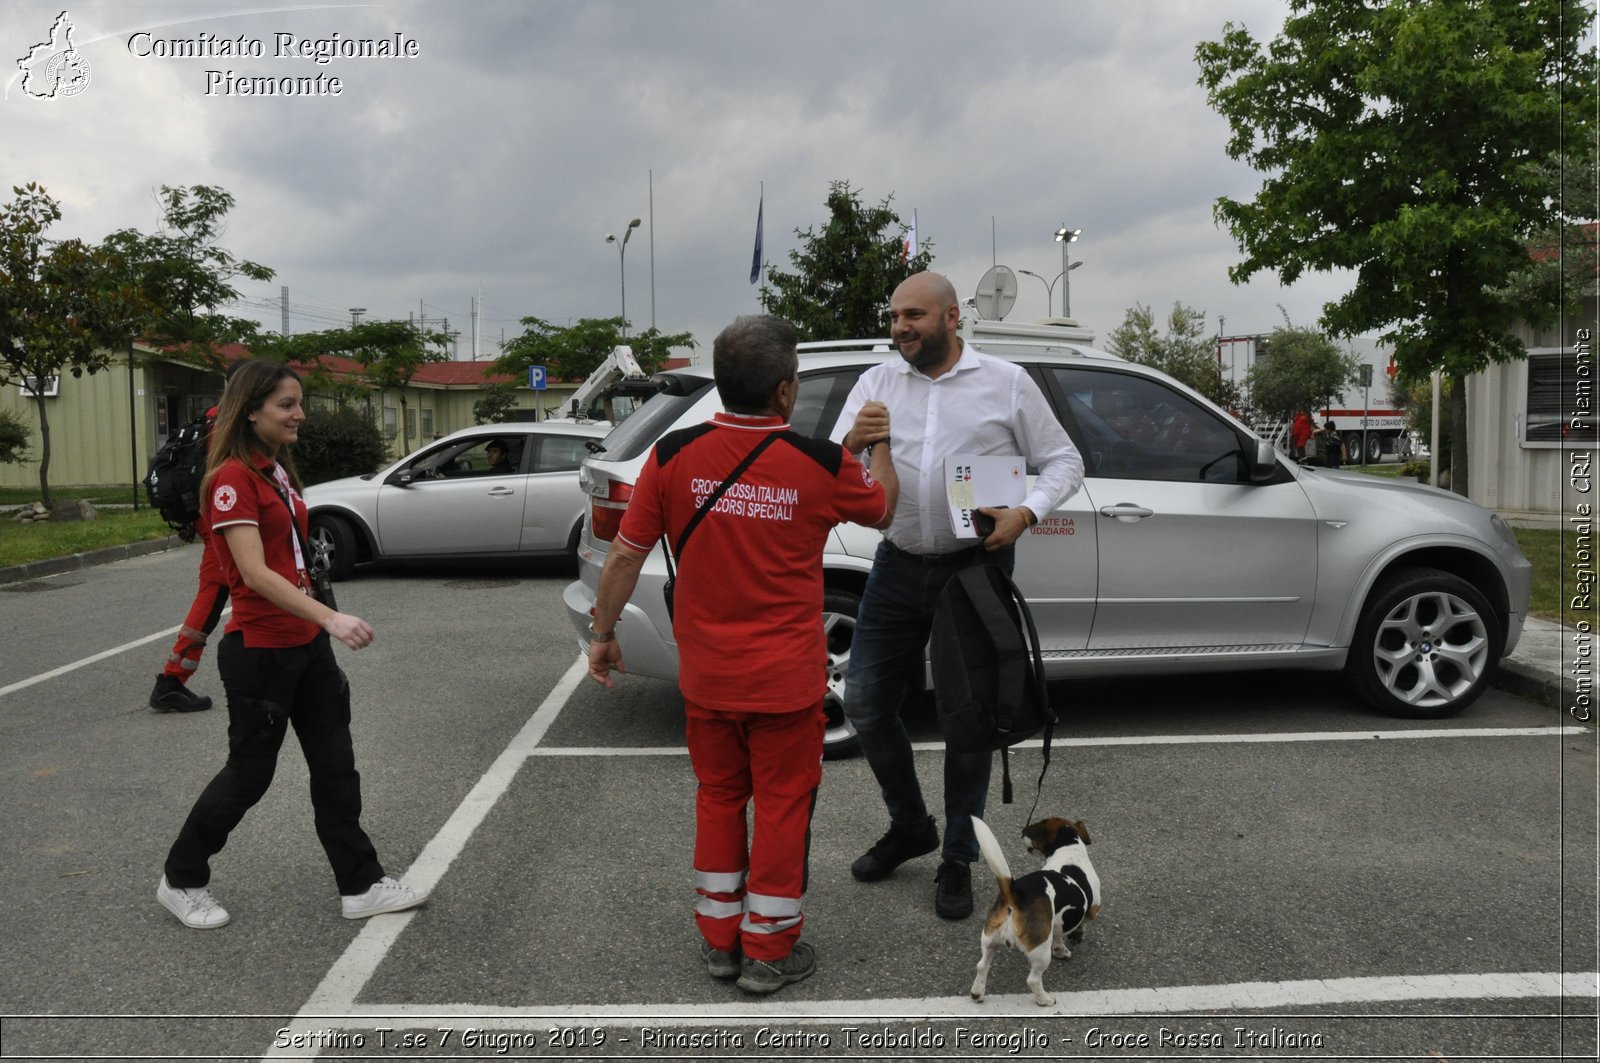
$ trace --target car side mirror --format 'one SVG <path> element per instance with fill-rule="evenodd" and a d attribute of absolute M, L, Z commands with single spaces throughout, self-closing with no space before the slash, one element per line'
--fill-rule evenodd
<path fill-rule="evenodd" d="M 1259 483 L 1271 480 L 1277 472 L 1278 459 L 1276 451 L 1272 444 L 1266 440 L 1254 439 L 1254 452 L 1249 461 L 1248 473 L 1250 482 Z"/>

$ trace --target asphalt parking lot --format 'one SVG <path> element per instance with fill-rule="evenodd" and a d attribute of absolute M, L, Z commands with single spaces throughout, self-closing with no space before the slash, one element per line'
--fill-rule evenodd
<path fill-rule="evenodd" d="M 583 679 L 560 600 L 560 566 L 368 572 L 340 587 L 341 603 L 378 629 L 371 649 L 339 655 L 352 680 L 367 824 L 390 871 L 435 890 L 425 909 L 357 924 L 343 920 L 311 823 L 299 750 L 286 744 L 275 786 L 215 862 L 214 889 L 235 920 L 220 932 L 185 931 L 152 898 L 166 845 L 224 753 L 225 714 L 151 715 L 143 702 L 192 588 L 194 550 L 176 550 L 0 589 L 0 623 L 10 634 L 0 666 L 0 794 L 10 814 L 4 836 L 0 1048 L 3 1057 L 376 1058 L 1058 1058 L 1063 1056 L 1592 1057 L 1596 1046 L 1595 733 L 1548 708 L 1495 690 L 1455 720 L 1416 722 L 1374 717 L 1329 676 L 1284 673 L 1172 681 L 1064 683 L 1053 688 L 1064 716 L 1038 809 L 1085 820 L 1107 899 L 1085 942 L 1045 975 L 1055 1008 L 1033 1005 L 1019 955 L 997 958 L 984 1005 L 968 999 L 979 926 L 933 916 L 931 857 L 876 885 L 854 883 L 847 865 L 885 825 L 870 773 L 859 759 L 828 764 L 813 834 L 807 934 L 819 950 L 818 974 L 763 1001 L 706 978 L 696 955 L 688 861 L 694 795 L 673 688 L 637 679 L 610 693 Z M 1034 795 L 1037 749 L 1015 756 L 1018 804 L 991 802 L 989 818 L 1019 871 L 1028 866 L 1017 836 Z M 913 718 L 925 783 L 936 793 L 940 759 L 932 717 Z M 194 687 L 221 694 L 210 656 Z M 982 871 L 973 876 L 981 907 L 994 893 Z"/>

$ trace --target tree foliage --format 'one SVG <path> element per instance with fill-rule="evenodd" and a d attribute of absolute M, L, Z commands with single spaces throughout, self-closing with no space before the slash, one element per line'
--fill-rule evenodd
<path fill-rule="evenodd" d="M 38 381 L 68 373 L 75 377 L 97 372 L 109 364 L 111 346 L 128 338 L 127 325 L 142 313 L 140 293 L 130 284 L 125 262 L 110 249 L 74 239 L 50 241 L 45 232 L 63 216 L 58 202 L 36 183 L 13 188 L 14 200 L 0 207 L 0 385 Z M 49 484 L 51 440 L 47 401 L 43 387 L 32 389 L 41 440 L 39 479 L 42 499 L 46 505 L 54 503 Z"/>
<path fill-rule="evenodd" d="M 515 406 L 514 385 L 507 383 L 496 383 L 485 388 L 480 398 L 473 403 L 473 416 L 476 424 L 503 423 L 511 409 Z"/>
<path fill-rule="evenodd" d="M 525 380 L 530 366 L 544 366 L 550 378 L 562 381 L 582 382 L 620 345 L 629 346 L 644 372 L 659 370 L 675 348 L 694 348 L 695 342 L 690 333 L 664 334 L 653 328 L 631 337 L 624 337 L 622 318 L 585 318 L 563 328 L 536 317 L 522 318 L 524 331 L 506 343 L 503 354 L 493 365 L 495 372 Z"/>
<path fill-rule="evenodd" d="M 27 423 L 8 410 L 0 410 L 0 464 L 16 464 L 28 460 L 31 433 Z"/>
<path fill-rule="evenodd" d="M 449 360 L 443 348 L 447 338 L 443 334 L 418 329 L 407 321 L 364 321 L 348 327 L 283 337 L 264 337 L 256 346 L 286 360 L 314 364 L 324 356 L 345 357 L 360 363 L 363 374 L 381 391 L 398 389 L 402 408 L 401 431 L 401 451 L 410 450 L 404 415 L 407 404 L 406 389 L 422 365 Z"/>
<path fill-rule="evenodd" d="M 1275 329 L 1265 341 L 1266 353 L 1247 370 L 1246 381 L 1252 405 L 1262 413 L 1288 420 L 1298 409 L 1315 410 L 1327 407 L 1358 376 L 1360 361 L 1352 354 L 1340 351 L 1332 339 L 1320 331 L 1294 326 L 1286 320 L 1285 325 Z"/>
<path fill-rule="evenodd" d="M 225 367 L 220 347 L 234 342 L 252 346 L 260 328 L 256 321 L 227 314 L 225 308 L 240 298 L 233 281 L 241 277 L 261 281 L 272 280 L 275 271 L 251 260 L 239 259 L 217 244 L 235 200 L 226 190 L 213 186 L 174 187 L 163 185 L 158 192 L 162 227 L 152 236 L 133 229 L 119 230 L 108 237 L 104 245 L 122 258 L 144 298 L 145 314 L 135 325 L 148 342 L 220 373 Z"/>
<path fill-rule="evenodd" d="M 369 416 L 353 407 L 311 411 L 300 428 L 298 440 L 294 446 L 294 459 L 297 470 L 307 485 L 374 472 L 385 463 L 387 453 L 382 432 Z"/>
<path fill-rule="evenodd" d="M 1459 381 L 1488 364 L 1524 354 L 1512 326 L 1548 313 L 1551 303 L 1519 301 L 1508 281 L 1526 268 L 1528 240 L 1561 220 L 1559 168 L 1592 166 L 1596 89 L 1594 55 L 1580 47 L 1588 22 L 1579 0 L 1462 3 L 1454 0 L 1395 0 L 1377 5 L 1338 0 L 1293 0 L 1281 35 L 1264 45 L 1230 22 L 1219 41 L 1200 43 L 1196 55 L 1210 103 L 1231 125 L 1227 152 L 1267 176 L 1253 201 L 1218 200 L 1215 215 L 1230 228 L 1245 258 L 1229 272 L 1236 283 L 1269 269 L 1289 284 L 1307 271 L 1354 269 L 1354 288 L 1324 308 L 1323 324 L 1337 336 L 1383 329 L 1404 378 L 1415 381 L 1439 368 Z M 1455 489 L 1466 493 L 1464 388 L 1454 388 Z"/>
<path fill-rule="evenodd" d="M 1166 321 L 1166 335 L 1158 333 L 1153 309 L 1139 302 L 1128 310 L 1122 323 L 1107 336 L 1107 347 L 1110 352 L 1128 360 L 1153 367 L 1179 380 L 1219 405 L 1240 412 L 1243 405 L 1240 389 L 1232 382 L 1221 378 L 1215 337 L 1207 334 L 1205 328 L 1205 313 L 1176 301 Z"/>
<path fill-rule="evenodd" d="M 919 238 L 919 253 L 905 259 L 904 242 L 908 229 L 891 206 L 892 194 L 875 207 L 866 207 L 847 181 L 831 182 L 826 204 L 830 217 L 820 232 L 813 228 L 794 231 L 802 246 L 788 254 L 795 272 L 786 273 L 769 265 L 759 298 L 764 310 L 793 322 L 802 340 L 878 337 L 888 334 L 888 300 L 894 288 L 908 276 L 927 269 L 932 261 L 932 242 Z"/>

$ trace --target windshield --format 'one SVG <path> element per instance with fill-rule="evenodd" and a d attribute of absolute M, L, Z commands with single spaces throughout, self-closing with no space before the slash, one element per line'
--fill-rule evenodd
<path fill-rule="evenodd" d="M 608 461 L 627 461 L 643 453 L 675 422 L 683 410 L 697 400 L 701 392 L 711 385 L 711 378 L 694 375 L 663 374 L 659 379 L 667 385 L 666 389 L 652 397 L 604 438 L 599 456 Z"/>

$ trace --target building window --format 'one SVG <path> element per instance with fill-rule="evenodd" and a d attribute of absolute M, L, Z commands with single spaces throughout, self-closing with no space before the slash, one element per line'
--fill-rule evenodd
<path fill-rule="evenodd" d="M 1545 348 L 1530 350 L 1527 359 L 1527 405 L 1523 444 L 1531 447 L 1593 446 L 1596 431 L 1593 356 L 1588 349 Z"/>
<path fill-rule="evenodd" d="M 406 437 L 408 440 L 416 436 L 417 419 L 417 412 L 415 408 L 407 407 L 405 411 L 405 415 Z"/>
<path fill-rule="evenodd" d="M 421 411 L 422 425 L 422 437 L 425 439 L 432 439 L 435 433 L 434 420 L 434 411 L 431 409 L 424 409 Z"/>
<path fill-rule="evenodd" d="M 398 433 L 397 409 L 393 406 L 385 405 L 384 409 L 383 430 L 385 439 L 394 440 Z"/>

